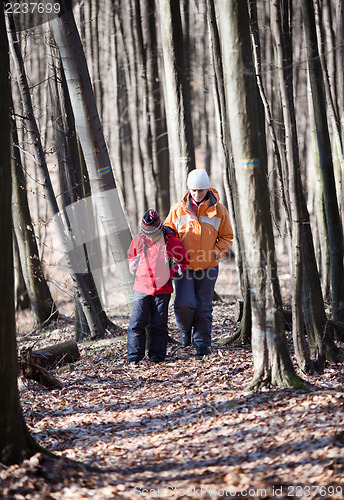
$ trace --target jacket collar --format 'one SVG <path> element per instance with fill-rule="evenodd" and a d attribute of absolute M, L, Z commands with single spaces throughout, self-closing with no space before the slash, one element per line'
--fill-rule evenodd
<path fill-rule="evenodd" d="M 208 195 L 209 193 L 208 199 L 202 204 L 202 208 L 204 206 L 206 212 L 209 217 L 214 217 L 217 211 L 217 204 L 219 201 L 219 195 L 216 189 L 212 188 L 209 188 Z M 185 204 L 186 208 L 193 212 L 192 208 L 191 207 L 190 196 L 191 198 L 190 190 L 188 190 L 184 195 L 182 200 Z"/>

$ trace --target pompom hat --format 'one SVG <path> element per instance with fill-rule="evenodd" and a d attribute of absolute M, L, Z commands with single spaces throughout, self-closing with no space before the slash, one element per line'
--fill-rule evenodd
<path fill-rule="evenodd" d="M 163 228 L 163 223 L 157 211 L 153 209 L 149 209 L 144 215 L 142 219 L 141 226 L 141 231 L 144 235 L 149 236 L 153 236 L 157 235 L 161 233 Z"/>
<path fill-rule="evenodd" d="M 189 174 L 187 180 L 187 185 L 188 189 L 194 190 L 198 190 L 209 189 L 210 185 L 210 183 L 208 175 L 206 171 L 202 169 L 193 169 Z"/>

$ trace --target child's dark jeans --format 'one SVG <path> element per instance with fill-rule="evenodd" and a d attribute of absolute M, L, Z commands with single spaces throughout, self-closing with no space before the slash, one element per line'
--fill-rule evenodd
<path fill-rule="evenodd" d="M 134 290 L 134 298 L 133 309 L 128 330 L 127 347 L 127 358 L 128 362 L 133 362 L 142 360 L 145 356 L 146 334 L 146 327 L 149 323 L 149 337 L 148 354 L 149 358 L 155 361 L 164 361 L 166 354 L 168 331 L 167 323 L 168 321 L 168 307 L 170 298 L 170 294 L 148 295 Z"/>

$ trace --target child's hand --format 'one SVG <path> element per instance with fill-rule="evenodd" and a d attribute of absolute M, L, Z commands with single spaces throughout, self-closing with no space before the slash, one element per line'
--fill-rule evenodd
<path fill-rule="evenodd" d="M 180 265 L 176 263 L 170 270 L 170 277 L 172 278 L 176 278 L 182 275 L 181 267 Z"/>

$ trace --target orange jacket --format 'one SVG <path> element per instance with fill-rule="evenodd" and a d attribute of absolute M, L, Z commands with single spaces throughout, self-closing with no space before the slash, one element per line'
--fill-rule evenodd
<path fill-rule="evenodd" d="M 184 195 L 182 201 L 172 206 L 164 224 L 177 231 L 178 235 L 190 257 L 190 263 L 188 267 L 193 270 L 205 269 L 216 266 L 233 242 L 233 231 L 230 223 L 227 209 L 219 201 L 219 194 L 215 189 L 209 188 L 209 199 L 199 205 L 198 212 L 198 216 L 196 216 L 191 207 L 190 200 L 190 193 L 188 190 Z"/>

